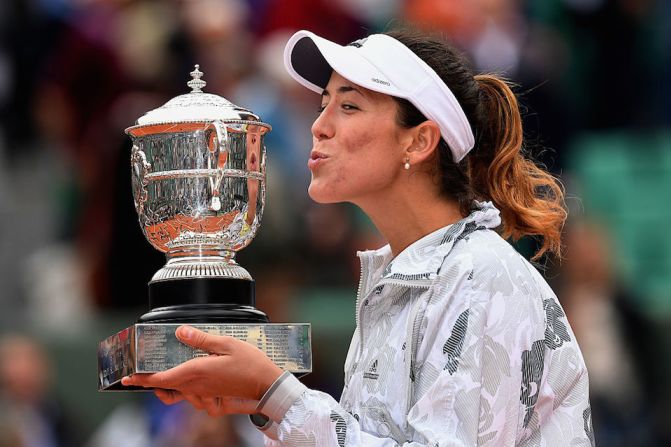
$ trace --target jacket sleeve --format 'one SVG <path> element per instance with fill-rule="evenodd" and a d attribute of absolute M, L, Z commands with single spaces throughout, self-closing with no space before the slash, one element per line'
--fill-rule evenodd
<path fill-rule="evenodd" d="M 305 447 L 309 446 L 320 447 L 391 447 L 399 446 L 410 447 L 426 447 L 451 446 L 458 447 L 467 445 L 448 435 L 442 434 L 430 442 L 406 442 L 401 444 L 390 438 L 377 437 L 363 431 L 358 421 L 328 394 L 307 388 L 289 373 L 285 373 L 269 391 L 261 402 L 259 410 L 271 419 L 261 429 L 266 436 L 265 445 L 269 447 Z"/>

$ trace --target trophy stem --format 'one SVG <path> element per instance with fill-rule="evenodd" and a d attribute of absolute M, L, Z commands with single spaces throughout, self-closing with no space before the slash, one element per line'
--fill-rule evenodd
<path fill-rule="evenodd" d="M 252 281 L 251 275 L 235 262 L 235 251 L 205 246 L 186 246 L 170 250 L 166 255 L 167 259 L 166 265 L 154 274 L 151 282 L 193 278 L 226 278 Z"/>
<path fill-rule="evenodd" d="M 235 251 L 221 248 L 201 245 L 197 245 L 193 246 L 183 246 L 172 248 L 165 254 L 169 262 L 180 262 L 188 259 L 195 260 L 201 260 L 216 259 L 235 264 Z"/>
<path fill-rule="evenodd" d="M 253 323 L 268 323 L 268 317 L 262 312 L 255 308 L 255 284 L 249 273 L 235 262 L 235 251 L 208 246 L 183 246 L 169 250 L 166 265 L 157 272 L 149 283 L 149 297 L 150 311 L 139 318 L 139 322 L 184 323 L 205 323 L 222 322 Z"/>

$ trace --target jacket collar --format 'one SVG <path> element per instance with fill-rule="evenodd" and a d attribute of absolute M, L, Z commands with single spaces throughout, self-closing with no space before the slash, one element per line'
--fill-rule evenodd
<path fill-rule="evenodd" d="M 495 228 L 501 224 L 500 213 L 491 202 L 475 202 L 474 209 L 469 216 L 455 223 L 437 230 L 419 239 L 406 248 L 393 259 L 390 246 L 386 245 L 378 250 L 370 250 L 357 253 L 362 263 L 362 271 L 368 272 L 367 278 L 361 278 L 366 284 L 376 279 L 406 282 L 421 282 L 434 280 L 445 258 L 449 253 L 456 242 L 474 231 Z"/>

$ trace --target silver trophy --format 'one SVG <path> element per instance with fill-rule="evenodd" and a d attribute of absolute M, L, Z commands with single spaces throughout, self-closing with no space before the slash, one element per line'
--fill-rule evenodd
<path fill-rule="evenodd" d="M 167 256 L 167 262 L 149 281 L 149 311 L 140 317 L 137 323 L 100 342 L 98 350 L 99 391 L 129 390 L 119 382 L 123 376 L 134 373 L 156 372 L 168 369 L 194 357 L 208 354 L 180 344 L 173 333 L 180 324 L 187 323 L 211 333 L 234 336 L 258 346 L 279 366 L 298 375 L 312 371 L 310 324 L 271 324 L 263 312 L 255 308 L 254 282 L 250 274 L 235 261 L 235 253 L 250 244 L 259 227 L 265 203 L 265 155 L 264 135 L 272 129 L 251 111 L 235 105 L 222 97 L 203 92 L 203 75 L 197 64 L 187 84 L 193 91 L 174 98 L 161 107 L 148 112 L 126 131 L 133 141 L 131 160 L 133 197 L 143 233 L 151 244 Z"/>

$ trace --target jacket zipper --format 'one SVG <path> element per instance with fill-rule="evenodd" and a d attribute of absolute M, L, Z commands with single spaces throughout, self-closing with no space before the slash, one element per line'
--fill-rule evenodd
<path fill-rule="evenodd" d="M 360 307 L 361 295 L 363 286 L 365 269 L 364 268 L 364 263 L 362 259 L 360 259 L 360 279 L 357 291 L 355 306 L 356 311 L 355 316 L 355 321 L 356 327 L 360 327 L 360 317 L 359 315 L 360 311 Z"/>
<path fill-rule="evenodd" d="M 354 370 L 356 370 L 356 366 L 359 362 L 361 357 L 362 352 L 363 340 L 363 328 L 361 324 L 362 315 L 362 310 L 363 306 L 361 304 L 363 301 L 361 295 L 365 278 L 367 278 L 368 273 L 366 268 L 363 266 L 368 263 L 361 259 L 360 260 L 361 270 L 359 283 L 355 305 L 356 312 L 355 317 L 355 324 L 359 331 L 359 351 L 354 363 Z"/>

